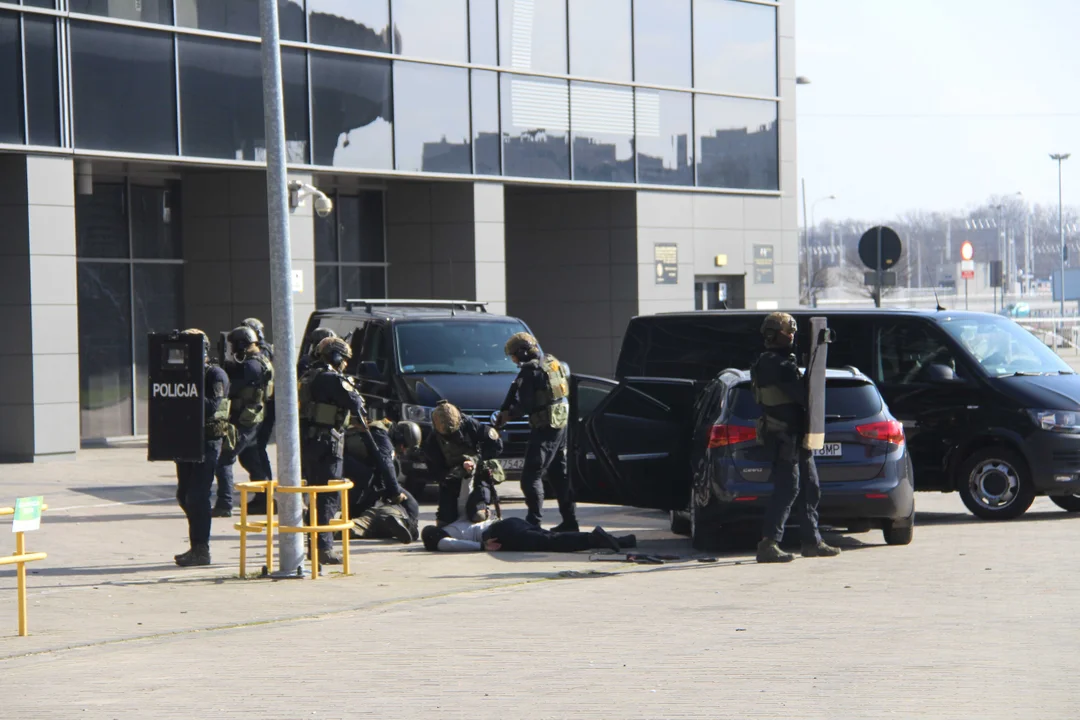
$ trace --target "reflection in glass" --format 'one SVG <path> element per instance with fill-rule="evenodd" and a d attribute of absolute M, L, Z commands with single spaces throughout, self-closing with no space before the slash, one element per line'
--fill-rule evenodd
<path fill-rule="evenodd" d="M 371 298 L 386 298 L 385 267 L 373 267 L 342 266 L 341 273 L 342 299 Z"/>
<path fill-rule="evenodd" d="M 389 53 L 391 49 L 389 29 L 389 13 L 388 0 L 307 0 L 309 19 L 310 43 L 338 46 L 355 49 Z"/>
<path fill-rule="evenodd" d="M 60 141 L 57 41 L 55 21 L 51 18 L 44 18 L 26 15 L 24 19 L 24 35 L 26 47 L 27 105 L 30 145 L 58 146 Z"/>
<path fill-rule="evenodd" d="M 143 264 L 133 264 L 134 298 L 134 340 L 136 404 L 136 434 L 145 434 L 147 430 L 148 368 L 148 350 L 146 337 L 149 332 L 166 332 L 183 327 L 183 266 L 179 264 Z"/>
<path fill-rule="evenodd" d="M 316 281 L 316 302 L 317 308 L 337 307 L 341 304 L 340 300 L 337 265 L 327 266 L 316 265 L 315 271 Z"/>
<path fill-rule="evenodd" d="M 172 25 L 172 0 L 69 0 L 69 11 L 75 13 L 83 13 L 99 15 L 118 19 L 151 23 L 158 23 Z"/>
<path fill-rule="evenodd" d="M 493 66 L 498 65 L 497 44 L 497 19 L 496 0 L 469 0 L 470 23 L 469 27 L 470 61 L 473 63 Z"/>
<path fill-rule="evenodd" d="M 724 97 L 697 95 L 695 99 L 695 127 L 697 135 L 698 185 L 739 189 L 778 190 L 778 158 L 777 103 L 773 101 L 750 100 Z"/>
<path fill-rule="evenodd" d="M 77 266 L 78 322 L 81 428 L 82 438 L 100 438 L 132 435 L 132 350 L 129 264 L 79 262 Z"/>
<path fill-rule="evenodd" d="M 576 82 L 570 85 L 571 99 L 570 105 L 573 148 L 573 177 L 577 180 L 612 182 L 634 182 L 633 150 L 634 124 L 633 90 L 629 88 Z"/>
<path fill-rule="evenodd" d="M 468 62 L 467 0 L 392 0 L 392 15 L 394 27 L 394 54 L 458 62 Z"/>
<path fill-rule="evenodd" d="M 132 250 L 134 258 L 165 259 L 178 259 L 182 258 L 180 223 L 180 211 L 179 182 L 169 182 L 166 187 L 131 186 L 131 218 Z"/>
<path fill-rule="evenodd" d="M 392 169 L 392 131 L 391 70 L 389 61 L 371 58 L 335 55 L 313 52 L 310 57 L 312 82 L 313 132 L 314 165 L 379 169 Z"/>
<path fill-rule="evenodd" d="M 570 74 L 581 76 L 627 81 L 632 80 L 633 70 L 631 30 L 631 0 L 590 0 L 586 2 L 569 2 Z"/>
<path fill-rule="evenodd" d="M 569 155 L 568 140 L 569 118 L 567 81 L 502 74 L 501 79 L 501 119 L 505 172 L 509 176 L 563 179 L 569 179 Z"/>
<path fill-rule="evenodd" d="M 307 53 L 302 49 L 282 48 L 282 66 L 286 129 L 286 149 L 288 162 L 297 163 L 309 163 L 308 147 L 309 143 L 309 117 L 307 71 Z"/>
<path fill-rule="evenodd" d="M 255 44 L 196 37 L 180 36 L 178 40 L 182 141 L 183 155 L 255 161 L 265 157 L 264 125 L 262 103 L 260 48 Z"/>
<path fill-rule="evenodd" d="M 566 0 L 499 0 L 498 12 L 499 24 L 499 63 L 502 67 L 560 74 L 567 73 L 566 20 Z"/>
<path fill-rule="evenodd" d="M 694 87 L 721 92 L 769 96 L 777 95 L 776 7 L 732 0 L 698 0 L 694 4 Z"/>
<path fill-rule="evenodd" d="M 500 156 L 498 73 L 488 71 L 471 70 L 472 92 L 471 97 L 475 170 L 475 174 L 501 175 Z"/>
<path fill-rule="evenodd" d="M 55 0 L 23 0 L 23 4 L 29 6 L 40 7 L 52 9 L 55 9 Z"/>
<path fill-rule="evenodd" d="M 635 78 L 638 82 L 691 88 L 692 77 L 691 38 L 691 0 L 634 0 L 634 52 Z"/>
<path fill-rule="evenodd" d="M 402 62 L 394 62 L 395 137 L 396 165 L 398 170 L 455 173 L 469 173 L 471 169 L 471 147 L 470 140 L 468 70 L 457 68 Z"/>
<path fill-rule="evenodd" d="M 75 194 L 75 204 L 77 258 L 128 258 L 130 254 L 125 194 L 125 186 L 120 183 L 104 183 L 94 182 L 92 195 Z"/>
<path fill-rule="evenodd" d="M 635 92 L 636 111 L 635 115 L 638 182 L 647 184 L 693 185 L 692 98 L 689 93 L 683 93 L 637 88 Z"/>
<path fill-rule="evenodd" d="M 82 148 L 175 155 L 176 151 L 176 104 L 172 38 L 170 34 L 94 23 L 83 23 L 71 21 L 71 62 L 74 136 L 76 147 Z"/>
<path fill-rule="evenodd" d="M 259 13 L 259 0 L 175 0 L 177 25 L 213 31 L 260 36 Z M 304 19 L 303 0 L 278 0 L 280 34 L 282 39 L 304 41 Z"/>
<path fill-rule="evenodd" d="M 16 144 L 24 144 L 24 132 L 22 96 L 22 76 L 18 18 L 14 14 L 0 13 L 0 98 L 4 98 L 0 105 L 0 142 Z"/>

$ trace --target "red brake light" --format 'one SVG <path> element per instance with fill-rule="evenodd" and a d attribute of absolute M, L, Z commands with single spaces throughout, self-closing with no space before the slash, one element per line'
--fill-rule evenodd
<path fill-rule="evenodd" d="M 737 444 L 756 440 L 756 428 L 736 425 L 715 425 L 711 427 L 708 443 L 708 448 L 714 448 Z"/>
<path fill-rule="evenodd" d="M 890 420 L 857 426 L 856 430 L 861 436 L 876 440 L 884 441 L 896 445 L 900 445 L 904 444 L 905 438 L 902 424 L 898 421 L 894 420 Z"/>

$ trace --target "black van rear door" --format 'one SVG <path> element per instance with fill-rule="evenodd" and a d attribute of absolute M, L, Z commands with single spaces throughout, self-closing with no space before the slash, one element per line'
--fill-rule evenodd
<path fill-rule="evenodd" d="M 573 375 L 571 379 L 571 419 L 569 453 L 570 472 L 577 499 L 583 502 L 625 505 L 644 508 L 682 509 L 687 506 L 691 482 L 689 451 L 692 439 L 692 406 L 697 391 L 694 382 L 682 379 L 630 378 L 618 382 L 595 377 Z"/>

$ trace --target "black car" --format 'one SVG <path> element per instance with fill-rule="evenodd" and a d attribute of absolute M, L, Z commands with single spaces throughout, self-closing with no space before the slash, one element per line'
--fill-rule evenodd
<path fill-rule="evenodd" d="M 947 311 L 802 309 L 790 311 L 803 329 L 813 315 L 826 317 L 836 336 L 828 351 L 829 367 L 856 366 L 876 384 L 891 413 L 903 423 L 917 490 L 958 491 L 968 508 L 980 518 L 1009 519 L 1025 513 L 1036 495 L 1043 494 L 1071 513 L 1080 509 L 1080 378 L 1045 345 L 1010 319 L 985 313 Z M 627 328 L 617 367 L 617 378 L 638 387 L 644 378 L 679 378 L 705 384 L 727 367 L 748 368 L 762 350 L 760 327 L 766 312 L 722 311 L 654 315 L 634 318 Z M 806 333 L 798 334 L 800 358 L 808 351 Z"/>
<path fill-rule="evenodd" d="M 914 525 L 914 485 L 902 426 L 890 413 L 872 381 L 854 368 L 827 371 L 825 401 L 826 424 L 824 448 L 814 452 L 822 493 L 819 509 L 822 524 L 859 531 L 879 526 L 888 545 L 910 544 Z M 749 373 L 742 370 L 724 370 L 699 396 L 694 408 L 695 428 L 690 454 L 693 476 L 693 490 L 689 512 L 690 530 L 695 548 L 707 549 L 720 545 L 729 533 L 759 532 L 762 518 L 772 492 L 771 465 L 765 448 L 758 441 L 755 423 L 762 413 L 753 396 Z"/>
<path fill-rule="evenodd" d="M 308 352 L 307 339 L 315 328 L 328 327 L 342 337 L 348 337 L 354 354 L 346 372 L 358 378 L 358 386 L 372 416 L 418 422 L 425 436 L 431 431 L 431 410 L 440 399 L 447 399 L 467 414 L 486 424 L 501 405 L 518 370 L 504 352 L 505 343 L 514 333 L 530 331 L 524 322 L 516 318 L 488 313 L 483 303 L 459 301 L 415 300 L 349 300 L 346 307 L 318 310 L 310 315 L 301 352 Z M 504 451 L 501 460 L 509 478 L 519 477 L 529 432 L 527 422 L 509 422 L 504 430 Z M 431 479 L 424 461 L 418 455 L 401 459 L 407 487 L 417 495 Z"/>

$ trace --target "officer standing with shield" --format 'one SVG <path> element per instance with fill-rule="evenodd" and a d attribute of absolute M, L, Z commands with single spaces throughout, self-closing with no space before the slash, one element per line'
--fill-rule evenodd
<path fill-rule="evenodd" d="M 785 525 L 797 498 L 803 557 L 827 557 L 839 555 L 840 550 L 823 543 L 818 528 L 818 506 L 820 499 L 820 486 L 814 457 L 805 440 L 809 429 L 807 413 L 809 402 L 807 385 L 800 373 L 794 352 L 797 327 L 795 319 L 789 314 L 777 312 L 767 316 L 761 329 L 767 347 L 750 370 L 755 398 L 763 411 L 757 432 L 770 457 L 773 492 L 766 510 L 762 538 L 757 549 L 757 561 L 761 563 L 791 562 L 794 556 L 781 550 L 779 544 L 783 537 Z M 803 493 L 799 494 L 801 477 Z"/>

